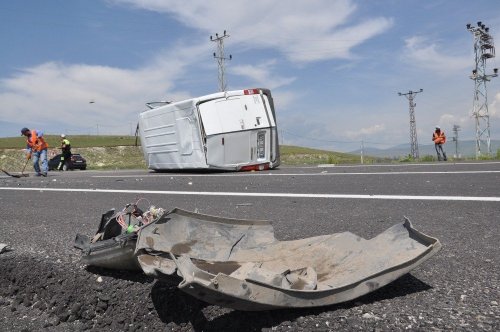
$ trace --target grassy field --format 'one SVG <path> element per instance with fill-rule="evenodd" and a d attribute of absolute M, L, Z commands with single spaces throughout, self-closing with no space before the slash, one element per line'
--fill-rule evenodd
<path fill-rule="evenodd" d="M 140 145 L 140 141 L 138 141 L 139 146 L 135 146 L 136 139 L 135 136 L 104 136 L 76 135 L 74 136 L 68 136 L 72 146 L 72 153 L 79 153 L 87 159 L 88 169 L 145 169 L 146 167 Z M 20 171 L 25 163 L 26 152 L 23 150 L 26 145 L 26 141 L 24 137 L 16 137 L 0 138 L 0 168 L 10 171 Z M 46 140 L 49 145 L 49 159 L 53 156 L 60 153 L 60 137 L 57 135 L 45 135 Z M 32 171 L 32 166 L 30 161 L 26 171 Z"/>
<path fill-rule="evenodd" d="M 79 153 L 87 159 L 88 169 L 146 169 L 142 151 L 139 139 L 136 146 L 136 136 L 114 136 L 76 135 L 68 137 L 71 142 L 73 153 Z M 282 165 L 352 164 L 360 164 L 361 160 L 359 155 L 328 151 L 295 146 L 281 145 L 280 149 Z M 0 168 L 10 171 L 20 171 L 26 162 L 24 149 L 26 144 L 24 136 L 0 138 Z M 417 160 L 403 157 L 397 160 L 367 156 L 363 157 L 364 164 L 400 162 L 431 162 L 436 161 L 434 156 L 425 156 Z M 46 135 L 46 139 L 49 145 L 49 158 L 60 153 L 60 137 L 56 135 Z M 491 159 L 500 159 L 500 149 L 495 156 L 487 157 Z M 31 161 L 25 170 L 32 171 Z"/>
<path fill-rule="evenodd" d="M 330 164 L 358 164 L 362 161 L 359 155 L 328 151 L 308 148 L 293 146 L 283 145 L 280 146 L 281 160 L 283 165 L 307 165 Z M 389 162 L 389 159 L 369 157 L 365 156 L 362 162 L 369 164 L 379 162 Z"/>
<path fill-rule="evenodd" d="M 98 136 L 76 135 L 68 137 L 71 142 L 73 153 L 79 153 L 87 159 L 88 169 L 145 169 L 146 167 L 140 145 L 135 147 L 136 140 L 134 136 Z M 330 164 L 360 164 L 360 156 L 350 154 L 293 146 L 280 146 L 282 165 L 307 165 Z M 0 138 L 0 168 L 10 171 L 20 171 L 25 164 L 25 138 L 19 137 Z M 49 145 L 49 158 L 54 155 L 60 153 L 60 137 L 56 135 L 47 135 L 46 139 Z M 380 158 L 364 157 L 364 163 L 371 163 L 389 161 Z M 30 161 L 26 171 L 33 170 Z"/>
<path fill-rule="evenodd" d="M 71 152 L 81 154 L 87 161 L 88 169 L 92 170 L 105 169 L 146 169 L 143 155 L 140 147 L 132 146 L 112 146 L 110 147 L 99 147 L 73 148 Z M 26 161 L 26 152 L 21 149 L 0 149 L 0 168 L 9 171 L 20 171 L 23 167 Z M 49 159 L 56 154 L 60 153 L 60 149 L 49 149 Z M 32 171 L 33 168 L 30 160 L 26 168 L 27 171 Z"/>
<path fill-rule="evenodd" d="M 74 136 L 67 136 L 71 143 L 72 147 L 76 148 L 95 147 L 104 147 L 127 146 L 135 145 L 136 140 L 135 136 L 107 136 L 103 135 L 99 136 L 93 135 L 76 135 Z M 23 148 L 26 144 L 26 139 L 23 135 L 18 137 L 12 137 L 0 138 L 0 149 L 14 149 Z M 45 138 L 51 148 L 60 146 L 60 142 L 61 140 L 59 135 L 46 135 Z M 140 141 L 138 139 L 138 145 L 140 145 Z"/>

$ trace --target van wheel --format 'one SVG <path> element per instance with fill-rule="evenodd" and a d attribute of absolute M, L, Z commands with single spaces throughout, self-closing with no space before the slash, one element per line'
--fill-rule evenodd
<path fill-rule="evenodd" d="M 62 169 L 63 171 L 67 171 L 68 169 L 68 168 L 67 164 L 64 164 Z"/>

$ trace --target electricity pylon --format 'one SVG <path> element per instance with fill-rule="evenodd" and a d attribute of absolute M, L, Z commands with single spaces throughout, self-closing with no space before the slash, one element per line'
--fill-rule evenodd
<path fill-rule="evenodd" d="M 410 128 L 411 155 L 415 159 L 419 159 L 419 154 L 417 136 L 416 126 L 415 115 L 414 109 L 416 105 L 413 101 L 417 93 L 423 92 L 423 88 L 418 91 L 411 91 L 411 90 L 407 93 L 402 93 L 398 92 L 398 96 L 405 96 L 409 101 Z"/>
<path fill-rule="evenodd" d="M 231 60 L 233 55 L 229 55 L 229 58 L 226 58 L 224 52 L 224 39 L 229 36 L 224 29 L 223 35 L 219 36 L 217 32 L 215 35 L 216 37 L 214 38 L 210 35 L 210 40 L 217 43 L 217 52 L 212 53 L 214 57 L 217 61 L 218 65 L 218 69 L 219 91 L 225 91 L 226 89 L 225 72 L 225 68 L 224 64 L 225 60 Z"/>
<path fill-rule="evenodd" d="M 494 73 L 486 75 L 486 60 L 495 57 L 495 49 L 493 41 L 493 37 L 489 34 L 489 28 L 479 21 L 477 27 L 467 24 L 467 30 L 473 34 L 474 40 L 475 66 L 470 77 L 474 82 L 474 94 L 472 114 L 475 119 L 476 129 L 476 159 L 480 158 L 482 151 L 482 145 L 485 145 L 487 155 L 491 155 L 490 128 L 486 82 L 490 81 L 492 77 L 497 77 L 498 68 L 494 68 Z"/>

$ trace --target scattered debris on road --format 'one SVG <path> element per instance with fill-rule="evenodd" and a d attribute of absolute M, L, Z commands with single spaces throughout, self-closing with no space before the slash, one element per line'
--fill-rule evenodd
<path fill-rule="evenodd" d="M 13 250 L 6 244 L 0 243 L 0 254 L 5 252 Z"/>

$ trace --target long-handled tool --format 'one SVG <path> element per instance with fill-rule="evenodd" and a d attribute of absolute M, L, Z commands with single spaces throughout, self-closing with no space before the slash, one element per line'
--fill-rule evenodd
<path fill-rule="evenodd" d="M 27 158 L 27 159 L 24 165 L 21 173 L 20 176 L 25 177 L 29 176 L 28 174 L 24 174 L 25 169 L 30 159 L 31 158 Z"/>
<path fill-rule="evenodd" d="M 17 178 L 26 177 L 30 176 L 28 174 L 24 174 L 24 171 L 26 167 L 29 160 L 29 158 L 28 157 L 23 168 L 21 174 L 12 174 L 2 169 L 0 170 L 4 173 L 9 176 Z"/>

